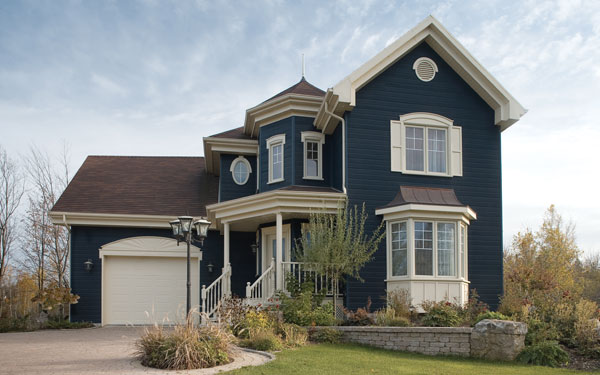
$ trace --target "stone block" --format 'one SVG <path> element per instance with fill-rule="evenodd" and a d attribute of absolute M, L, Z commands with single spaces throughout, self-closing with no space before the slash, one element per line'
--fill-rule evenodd
<path fill-rule="evenodd" d="M 470 346 L 471 356 L 495 360 L 514 360 L 524 347 L 524 342 L 527 331 L 527 327 L 525 323 L 497 320 L 488 320 L 487 319 L 478 323 L 474 328 L 471 334 Z"/>

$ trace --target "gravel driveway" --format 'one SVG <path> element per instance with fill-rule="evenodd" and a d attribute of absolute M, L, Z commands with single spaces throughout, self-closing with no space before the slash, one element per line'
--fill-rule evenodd
<path fill-rule="evenodd" d="M 50 330 L 22 333 L 0 333 L 0 374 L 42 374 L 46 375 L 61 374 L 84 374 L 88 375 L 101 374 L 208 374 L 249 365 L 257 365 L 271 360 L 260 353 L 236 352 L 236 360 L 231 364 L 212 369 L 188 371 L 168 371 L 152 369 L 143 367 L 132 356 L 135 341 L 144 330 L 139 327 L 105 327 L 99 328 L 72 330 Z"/>

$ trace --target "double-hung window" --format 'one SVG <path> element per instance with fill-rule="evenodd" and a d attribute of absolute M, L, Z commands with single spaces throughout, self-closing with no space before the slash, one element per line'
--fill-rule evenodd
<path fill-rule="evenodd" d="M 279 134 L 271 137 L 267 139 L 266 144 L 269 154 L 269 164 L 268 183 L 273 183 L 280 182 L 284 180 L 284 156 L 285 134 Z"/>
<path fill-rule="evenodd" d="M 442 116 L 429 113 L 412 113 L 400 116 L 400 121 L 391 121 L 390 129 L 391 147 L 391 170 L 408 174 L 420 174 L 451 177 L 456 176 L 462 176 L 462 132 L 461 127 L 453 125 L 453 121 Z"/>
<path fill-rule="evenodd" d="M 325 141 L 325 135 L 322 133 L 310 131 L 301 132 L 301 140 L 304 145 L 304 158 L 303 179 L 323 180 L 322 162 L 323 156 L 322 146 Z"/>

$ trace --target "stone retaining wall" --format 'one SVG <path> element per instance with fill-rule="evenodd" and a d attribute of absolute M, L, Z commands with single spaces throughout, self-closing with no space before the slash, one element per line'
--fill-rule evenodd
<path fill-rule="evenodd" d="M 353 342 L 393 350 L 415 352 L 430 355 L 446 355 L 471 356 L 499 360 L 512 360 L 524 348 L 524 341 L 527 328 L 524 323 L 494 320 L 483 320 L 473 328 L 465 327 L 403 327 L 345 326 L 331 327 L 343 333 L 342 340 L 348 342 Z M 325 327 L 315 327 L 320 330 Z"/>

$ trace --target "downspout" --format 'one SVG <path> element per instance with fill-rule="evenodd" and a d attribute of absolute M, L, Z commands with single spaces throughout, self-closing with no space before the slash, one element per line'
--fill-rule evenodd
<path fill-rule="evenodd" d="M 328 110 L 327 101 L 325 98 L 323 102 L 324 106 L 324 112 L 334 118 L 340 121 L 342 125 L 342 190 L 344 194 L 347 194 L 346 186 L 345 173 L 346 169 L 345 150 L 346 150 L 345 145 L 345 140 L 346 136 L 345 129 L 345 120 L 341 117 Z M 323 131 L 326 129 L 324 127 Z"/>

